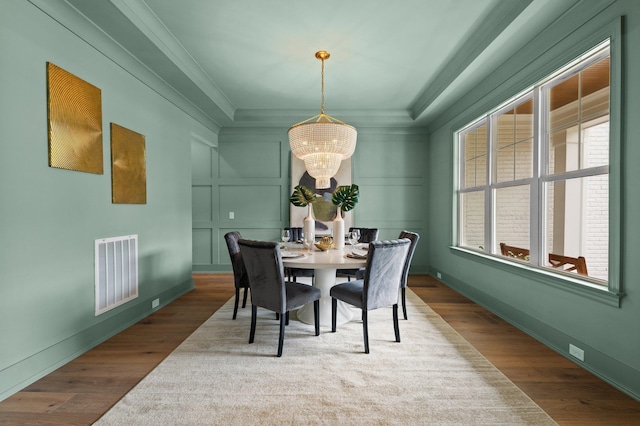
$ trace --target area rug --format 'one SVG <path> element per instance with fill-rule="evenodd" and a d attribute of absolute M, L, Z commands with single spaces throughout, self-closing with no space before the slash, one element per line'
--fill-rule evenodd
<path fill-rule="evenodd" d="M 369 322 L 370 354 L 363 354 L 363 337 L 359 311 L 354 311 L 354 321 L 338 326 L 336 334 L 327 327 L 322 327 L 320 336 L 315 337 L 313 326 L 298 322 L 293 315 L 286 331 L 282 358 L 276 358 L 279 325 L 272 312 L 259 309 L 255 342 L 249 345 L 250 308 L 239 309 L 237 320 L 232 320 L 233 298 L 224 305 L 95 424 L 102 425 L 360 425 L 539 425 L 556 424 L 545 412 L 511 382 L 412 292 L 407 290 L 408 320 L 400 320 L 401 343 L 395 342 L 391 308 L 370 311 Z"/>

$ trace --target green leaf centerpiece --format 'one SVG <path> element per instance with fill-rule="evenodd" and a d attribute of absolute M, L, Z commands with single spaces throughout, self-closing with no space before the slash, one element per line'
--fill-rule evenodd
<path fill-rule="evenodd" d="M 354 209 L 358 201 L 359 193 L 359 188 L 357 184 L 348 185 L 338 186 L 332 195 L 332 203 L 340 208 L 341 211 L 346 212 Z"/>
<path fill-rule="evenodd" d="M 297 185 L 294 190 L 289 199 L 289 200 L 294 206 L 301 207 L 305 207 L 313 203 L 317 200 L 318 196 L 310 189 L 302 185 Z"/>

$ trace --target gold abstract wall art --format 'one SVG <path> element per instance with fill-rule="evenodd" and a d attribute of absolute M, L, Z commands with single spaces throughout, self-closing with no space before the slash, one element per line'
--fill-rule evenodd
<path fill-rule="evenodd" d="M 51 63 L 47 62 L 47 87 L 49 162 L 50 167 L 79 171 L 98 174 L 103 174 L 102 112 L 101 107 L 101 90 L 87 82 Z"/>
<path fill-rule="evenodd" d="M 145 148 L 145 136 L 113 123 L 111 123 L 111 147 L 112 169 L 112 202 L 118 204 L 146 204 L 146 171 Z"/>

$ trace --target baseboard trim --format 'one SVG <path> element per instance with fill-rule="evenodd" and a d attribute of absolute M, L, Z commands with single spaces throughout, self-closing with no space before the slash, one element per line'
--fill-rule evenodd
<path fill-rule="evenodd" d="M 0 371 L 0 401 L 5 399 L 103 342 L 117 334 L 188 292 L 194 288 L 194 282 L 191 278 L 161 293 L 142 300 L 137 299 L 135 304 L 81 332 L 24 359 Z M 158 307 L 151 309 L 152 301 L 159 298 L 161 302 Z"/>
<path fill-rule="evenodd" d="M 455 278 L 442 274 L 439 281 L 463 295 L 539 341 L 563 356 L 636 400 L 640 401 L 640 372 L 600 351 L 530 316 Z M 584 363 L 568 354 L 569 343 L 582 348 L 588 355 Z M 429 274 L 435 277 L 437 272 L 434 270 Z"/>

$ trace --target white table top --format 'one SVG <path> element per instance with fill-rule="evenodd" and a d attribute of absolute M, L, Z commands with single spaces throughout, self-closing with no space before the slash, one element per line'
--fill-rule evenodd
<path fill-rule="evenodd" d="M 285 267 L 309 269 L 357 269 L 366 266 L 366 259 L 356 259 L 345 256 L 352 251 L 350 247 L 346 247 L 342 250 L 331 249 L 327 251 L 322 251 L 315 249 L 308 251 L 303 248 L 286 248 L 285 252 L 303 253 L 305 256 L 294 258 L 285 258 L 284 256 L 282 260 Z"/>

